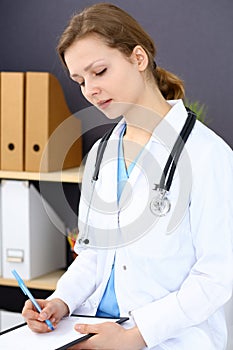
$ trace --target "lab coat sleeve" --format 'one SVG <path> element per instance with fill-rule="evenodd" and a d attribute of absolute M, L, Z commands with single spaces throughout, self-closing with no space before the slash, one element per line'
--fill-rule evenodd
<path fill-rule="evenodd" d="M 94 291 L 96 287 L 96 252 L 93 250 L 87 249 L 82 251 L 79 256 L 75 259 L 68 269 L 59 280 L 55 291 L 49 298 L 50 300 L 54 298 L 58 298 L 64 301 L 67 305 L 69 309 L 70 314 L 82 304 Z"/>
<path fill-rule="evenodd" d="M 182 284 L 179 290 L 173 291 L 163 298 L 148 304 L 132 312 L 135 321 L 148 347 L 151 348 L 170 338 L 174 338 L 187 328 L 205 321 L 230 298 L 232 290 L 233 270 L 233 246 L 232 242 L 233 228 L 233 157 L 232 152 L 225 144 L 221 143 L 220 147 L 211 147 L 203 153 L 196 152 L 195 157 L 200 159 L 194 160 L 193 181 L 190 204 L 190 223 L 193 242 L 196 253 L 196 261 L 187 277 Z"/>

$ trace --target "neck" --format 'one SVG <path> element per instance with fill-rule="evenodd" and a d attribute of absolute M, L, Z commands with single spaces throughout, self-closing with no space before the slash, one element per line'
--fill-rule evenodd
<path fill-rule="evenodd" d="M 171 108 L 169 104 L 164 98 L 158 89 L 152 89 L 146 94 L 144 94 L 143 103 L 140 103 L 140 105 L 136 105 L 131 108 L 130 109 L 125 116 L 125 118 L 127 125 L 127 131 L 125 137 L 125 139 L 131 140 L 135 141 L 136 139 L 139 143 L 144 144 L 149 140 L 153 131 L 156 127 L 167 114 Z"/>

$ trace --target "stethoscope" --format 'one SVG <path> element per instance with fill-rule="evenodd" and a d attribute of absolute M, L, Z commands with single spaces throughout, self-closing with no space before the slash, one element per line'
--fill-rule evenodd
<path fill-rule="evenodd" d="M 170 190 L 172 183 L 175 171 L 181 154 L 187 140 L 194 126 L 196 121 L 196 117 L 195 113 L 186 107 L 188 114 L 184 125 L 181 131 L 176 140 L 169 156 L 166 163 L 160 179 L 159 184 L 154 184 L 155 195 L 152 199 L 150 203 L 150 209 L 152 213 L 156 216 L 160 217 L 164 216 L 169 212 L 171 208 L 171 204 L 168 198 L 168 194 Z M 86 225 L 87 227 L 88 218 L 92 200 L 95 184 L 98 179 L 99 175 L 100 168 L 104 153 L 109 139 L 116 125 L 114 123 L 114 127 L 105 133 L 101 140 L 97 150 L 97 154 L 96 159 L 94 172 L 91 180 L 94 185 L 91 197 L 90 199 L 89 208 L 87 212 Z M 79 243 L 84 242 L 82 243 L 88 244 L 90 240 L 86 237 L 85 239 L 80 238 Z M 84 233 L 84 237 L 86 236 Z"/>
<path fill-rule="evenodd" d="M 186 121 L 172 149 L 165 166 L 159 183 L 154 185 L 154 189 L 156 193 L 155 197 L 151 200 L 150 205 L 150 209 L 153 214 L 160 217 L 166 215 L 170 210 L 171 204 L 167 196 L 168 196 L 178 161 L 185 144 L 195 124 L 196 120 L 196 115 L 190 109 L 186 108 L 188 113 Z"/>

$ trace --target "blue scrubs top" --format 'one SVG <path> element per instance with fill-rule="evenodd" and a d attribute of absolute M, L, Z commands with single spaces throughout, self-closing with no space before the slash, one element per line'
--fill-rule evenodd
<path fill-rule="evenodd" d="M 109 279 L 104 293 L 97 310 L 96 316 L 107 317 L 119 317 L 120 315 L 119 309 L 116 297 L 114 284 L 115 260 L 114 258 L 111 274 Z M 136 160 L 130 164 L 127 170 L 125 163 L 123 148 L 123 136 L 126 128 L 126 124 L 124 124 L 120 135 L 118 147 L 118 175 L 117 173 L 118 179 L 117 198 L 119 203 L 119 200 L 125 184 L 128 179 L 133 168 L 135 164 Z"/>

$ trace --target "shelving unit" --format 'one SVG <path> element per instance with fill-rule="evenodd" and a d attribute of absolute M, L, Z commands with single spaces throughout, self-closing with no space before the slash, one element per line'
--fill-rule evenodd
<path fill-rule="evenodd" d="M 40 289 L 45 290 L 53 290 L 56 288 L 56 284 L 58 280 L 62 275 L 64 272 L 64 270 L 58 270 L 53 272 L 28 281 L 24 281 L 28 288 Z M 13 278 L 12 279 L 0 278 L 0 286 L 18 287 L 17 281 Z"/>
<path fill-rule="evenodd" d="M 43 181 L 53 182 L 72 183 L 79 183 L 82 181 L 83 167 L 78 167 L 76 168 L 66 169 L 61 171 L 44 173 L 29 172 L 13 171 L 8 171 L 0 170 L 0 180 L 9 179 L 20 180 Z M 64 272 L 64 270 L 58 270 L 53 272 L 39 277 L 31 280 L 25 281 L 25 284 L 30 288 L 34 288 L 34 289 L 51 291 L 56 288 L 56 284 L 58 280 Z M 15 287 L 19 286 L 14 278 L 8 279 L 0 277 L 0 286 Z"/>
<path fill-rule="evenodd" d="M 31 172 L 11 171 L 0 170 L 0 179 L 30 180 L 39 181 L 61 182 L 74 183 L 80 183 L 82 179 L 83 169 L 83 167 L 76 167 L 78 168 L 66 169 L 61 171 L 44 173 Z"/>

